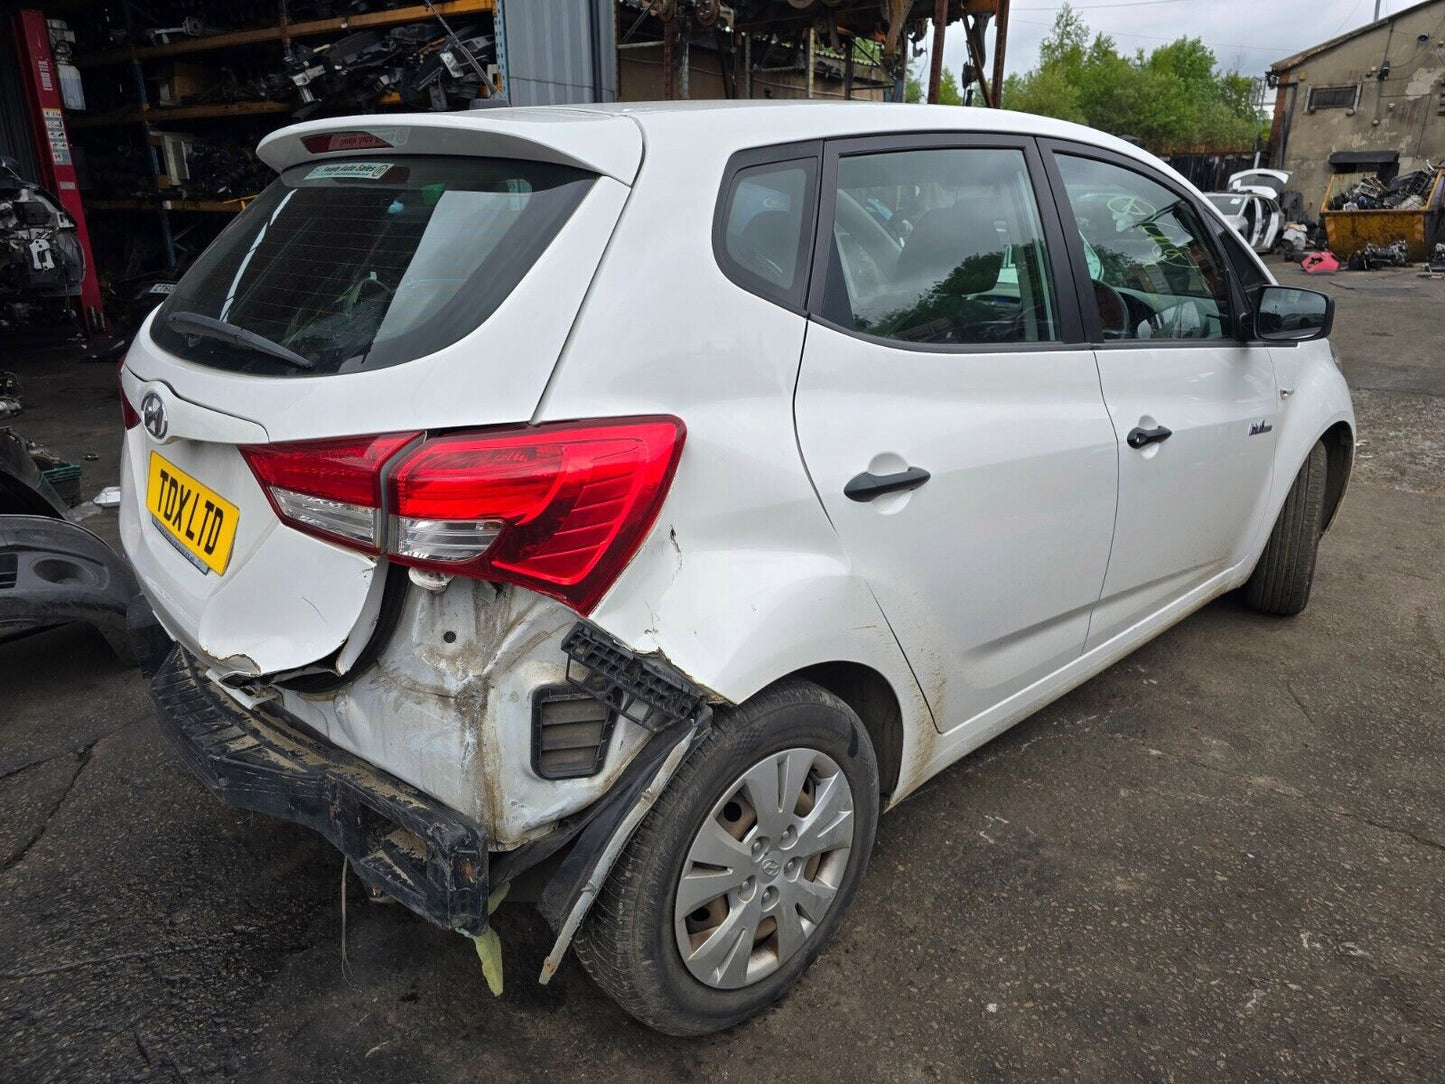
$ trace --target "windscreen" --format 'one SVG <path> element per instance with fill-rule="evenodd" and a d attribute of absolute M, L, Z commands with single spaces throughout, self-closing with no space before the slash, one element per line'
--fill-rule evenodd
<path fill-rule="evenodd" d="M 458 340 L 486 320 L 510 293 L 565 224 L 590 187 L 595 175 L 553 164 L 506 159 L 385 155 L 307 163 L 289 168 L 229 226 L 184 275 L 153 321 L 152 334 L 158 345 L 189 360 L 232 371 L 281 376 L 313 376 L 383 368 L 429 354 Z"/>

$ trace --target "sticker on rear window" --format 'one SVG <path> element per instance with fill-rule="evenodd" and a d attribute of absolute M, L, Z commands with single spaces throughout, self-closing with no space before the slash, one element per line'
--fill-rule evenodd
<path fill-rule="evenodd" d="M 333 162 L 319 165 L 310 170 L 305 176 L 304 180 L 345 178 L 378 180 L 393 168 L 394 163 L 362 162 Z"/>

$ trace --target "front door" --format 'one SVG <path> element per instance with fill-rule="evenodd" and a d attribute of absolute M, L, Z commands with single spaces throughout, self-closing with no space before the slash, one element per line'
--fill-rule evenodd
<path fill-rule="evenodd" d="M 1059 290 L 1049 251 L 1061 252 L 1062 236 L 1050 203 L 1036 199 L 1037 149 L 1027 140 L 922 142 L 896 137 L 832 146 L 827 155 L 809 324 L 796 396 L 796 422 L 803 459 L 850 560 L 871 587 L 925 692 L 940 730 L 992 723 L 980 715 L 1079 656 L 1106 570 L 1115 511 L 1117 455 L 1113 427 L 1101 397 L 1093 353 L 1082 341 L 1073 293 Z"/>
<path fill-rule="evenodd" d="M 1269 493 L 1279 401 L 1268 348 L 1239 341 L 1234 313 L 1238 291 L 1230 291 L 1228 271 L 1201 215 L 1185 193 L 1118 160 L 1054 149 L 1055 179 L 1066 229 L 1076 238 L 1075 268 L 1088 274 L 1085 321 L 1095 340 L 1101 386 L 1118 439 L 1119 503 L 1112 553 L 1102 594 L 1091 624 L 1087 646 L 1092 649 L 1212 580 L 1242 560 L 1262 527 Z"/>

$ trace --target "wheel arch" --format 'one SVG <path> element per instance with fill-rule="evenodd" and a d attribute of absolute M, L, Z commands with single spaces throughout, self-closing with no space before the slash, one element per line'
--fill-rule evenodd
<path fill-rule="evenodd" d="M 860 718 L 872 744 L 878 764 L 881 804 L 886 806 L 899 784 L 903 761 L 904 727 L 901 704 L 889 681 L 878 671 L 859 662 L 833 661 L 808 666 L 789 674 L 785 678 L 806 680 L 826 689 L 845 702 Z"/>
<path fill-rule="evenodd" d="M 1354 452 L 1354 432 L 1349 423 L 1343 420 L 1335 423 L 1325 430 L 1319 439 L 1326 447 L 1327 459 L 1326 488 L 1322 531 L 1328 530 L 1332 524 L 1347 488 L 1352 471 Z"/>

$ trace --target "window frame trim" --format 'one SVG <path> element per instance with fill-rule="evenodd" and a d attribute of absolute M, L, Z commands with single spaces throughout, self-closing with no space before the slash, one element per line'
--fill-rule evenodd
<path fill-rule="evenodd" d="M 1362 94 L 1362 82 L 1358 81 L 1353 83 L 1311 84 L 1308 90 L 1306 105 L 1306 113 L 1312 114 L 1320 110 L 1344 109 L 1352 112 L 1358 110 Z M 1352 100 L 1346 104 L 1316 104 L 1316 94 L 1321 91 L 1342 91 L 1353 90 Z"/>
<path fill-rule="evenodd" d="M 733 153 L 725 165 L 715 201 L 711 236 L 714 262 L 725 277 L 740 289 L 798 315 L 807 316 L 806 304 L 812 279 L 812 261 L 818 224 L 819 195 L 822 170 L 823 140 L 815 139 L 743 149 Z M 791 163 L 805 163 L 804 205 L 802 209 L 803 228 L 797 255 L 797 282 L 785 292 L 744 268 L 728 254 L 726 243 L 727 220 L 741 173 L 763 166 L 785 166 Z"/>
<path fill-rule="evenodd" d="M 1038 142 L 1034 136 L 1012 133 L 973 133 L 948 130 L 835 138 L 824 141 L 811 274 L 806 309 L 810 321 L 866 343 L 916 353 L 941 354 L 989 354 L 1076 350 L 1086 342 L 1078 297 L 1071 278 L 1061 273 L 1060 258 L 1068 259 L 1062 227 L 1052 191 L 1045 176 Z M 1041 227 L 1055 304 L 1059 338 L 1047 341 L 1012 343 L 919 343 L 879 336 L 837 323 L 823 315 L 823 299 L 836 199 L 839 161 L 843 158 L 872 154 L 941 149 L 995 149 L 1020 151 Z"/>
<path fill-rule="evenodd" d="M 1216 223 L 1225 228 L 1215 212 L 1205 208 L 1202 196 L 1183 187 L 1177 181 L 1142 161 L 1108 149 L 1064 139 L 1041 137 L 1039 143 L 1049 184 L 1054 191 L 1056 209 L 1064 225 L 1064 242 L 1067 247 L 1088 343 L 1095 350 L 1128 350 L 1172 348 L 1195 349 L 1247 344 L 1249 338 L 1241 332 L 1248 324 L 1245 296 L 1214 228 Z M 1200 339 L 1124 339 L 1104 340 L 1093 293 L 1081 236 L 1056 159 L 1059 154 L 1092 159 L 1141 175 L 1167 189 L 1190 206 L 1204 227 L 1201 241 L 1214 256 L 1224 277 L 1232 309 L 1228 335 L 1220 338 Z"/>

